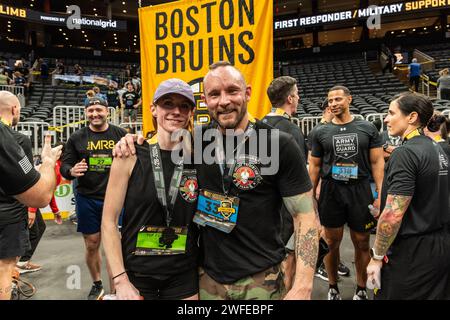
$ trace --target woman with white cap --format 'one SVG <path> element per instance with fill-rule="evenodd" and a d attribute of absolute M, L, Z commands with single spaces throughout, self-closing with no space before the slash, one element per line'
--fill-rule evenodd
<path fill-rule="evenodd" d="M 189 126 L 195 104 L 195 100 L 191 87 L 186 83 L 178 79 L 169 79 L 161 83 L 155 92 L 151 110 L 157 129 L 156 135 L 142 145 L 136 145 L 136 154 L 126 158 L 115 158 L 112 165 L 104 206 L 102 228 L 105 252 L 111 271 L 116 290 L 116 299 L 198 299 L 197 248 L 198 231 L 192 221 L 196 205 L 198 190 L 196 171 L 184 159 L 190 158 L 190 151 L 182 150 L 183 157 L 174 163 L 174 159 L 180 154 L 180 139 L 173 139 L 174 134 Z M 118 218 L 123 207 L 124 213 L 121 235 L 116 227 Z"/>

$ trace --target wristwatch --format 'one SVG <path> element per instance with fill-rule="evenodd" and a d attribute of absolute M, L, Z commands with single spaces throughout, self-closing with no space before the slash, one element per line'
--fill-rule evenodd
<path fill-rule="evenodd" d="M 374 249 L 372 247 L 370 250 L 370 254 L 371 258 L 377 261 L 382 261 L 384 257 L 384 255 L 378 255 L 376 254 Z"/>

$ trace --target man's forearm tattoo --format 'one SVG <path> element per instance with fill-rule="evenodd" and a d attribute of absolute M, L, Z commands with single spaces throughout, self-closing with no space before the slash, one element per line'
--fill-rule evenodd
<path fill-rule="evenodd" d="M 297 257 L 299 262 L 300 260 L 304 265 L 308 267 L 315 268 L 316 263 L 317 259 L 318 247 L 318 229 L 310 228 L 305 234 L 301 234 L 299 229 L 296 232 L 296 244 L 295 248 Z"/>

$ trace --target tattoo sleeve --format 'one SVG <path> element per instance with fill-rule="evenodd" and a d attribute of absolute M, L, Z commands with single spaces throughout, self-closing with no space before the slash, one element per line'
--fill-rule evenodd
<path fill-rule="evenodd" d="M 388 249 L 395 239 L 398 232 L 400 228 L 403 217 L 410 203 L 412 198 L 411 196 L 392 195 L 388 194 L 386 202 L 386 205 L 378 220 L 378 224 L 374 248 L 377 255 L 385 255 Z"/>
<path fill-rule="evenodd" d="M 312 191 L 295 196 L 283 198 L 284 204 L 293 217 L 294 223 L 295 250 L 297 261 L 301 261 L 304 267 L 315 268 L 318 251 L 318 243 L 320 227 L 318 220 L 317 212 L 312 193 Z"/>

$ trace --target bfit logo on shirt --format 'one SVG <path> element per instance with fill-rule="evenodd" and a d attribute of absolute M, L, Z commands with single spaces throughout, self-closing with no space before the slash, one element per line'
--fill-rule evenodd
<path fill-rule="evenodd" d="M 96 142 L 92 141 L 88 141 L 87 151 L 88 150 L 111 150 L 113 149 L 115 145 L 115 141 L 111 140 L 99 140 Z"/>
<path fill-rule="evenodd" d="M 333 135 L 333 145 L 335 156 L 343 158 L 348 159 L 358 154 L 358 137 L 356 133 L 349 133 L 351 134 Z"/>

